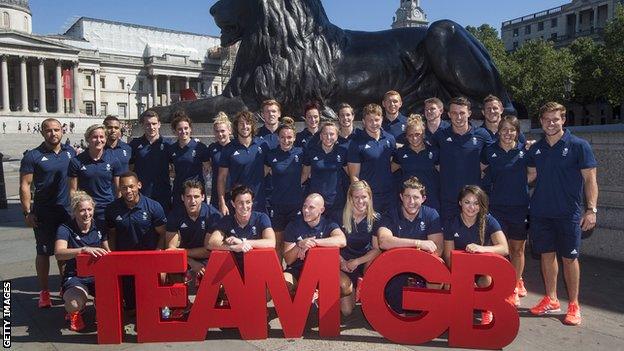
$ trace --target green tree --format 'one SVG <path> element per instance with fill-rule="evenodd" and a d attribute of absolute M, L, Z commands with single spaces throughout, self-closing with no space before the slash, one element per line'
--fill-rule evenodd
<path fill-rule="evenodd" d="M 605 43 L 604 50 L 604 73 L 606 89 L 606 96 L 611 104 L 618 105 L 624 101 L 624 84 L 621 83 L 624 81 L 624 6 L 618 4 L 615 10 L 615 14 L 613 19 L 607 23 L 604 32 L 604 39 Z"/>
<path fill-rule="evenodd" d="M 509 73 L 511 62 L 509 62 L 509 56 L 505 49 L 503 41 L 499 38 L 499 34 L 497 30 L 488 24 L 483 24 L 478 27 L 468 26 L 465 29 L 478 39 L 483 45 L 489 53 L 495 65 L 498 69 L 504 84 L 506 84 L 505 80 Z"/>
<path fill-rule="evenodd" d="M 571 44 L 569 48 L 574 60 L 574 73 L 571 78 L 573 82 L 573 95 L 574 101 L 583 104 L 590 104 L 607 96 L 608 90 L 608 86 L 605 82 L 605 75 L 604 68 L 606 63 L 604 45 L 598 44 L 589 37 L 584 37 L 576 40 Z"/>
<path fill-rule="evenodd" d="M 565 85 L 574 75 L 574 59 L 568 48 L 555 50 L 552 42 L 541 40 L 534 40 L 526 43 L 509 55 L 513 69 L 509 70 L 507 80 L 507 87 L 515 101 L 523 104 L 527 109 L 531 118 L 536 116 L 541 105 L 548 101 L 562 101 L 565 97 Z"/>

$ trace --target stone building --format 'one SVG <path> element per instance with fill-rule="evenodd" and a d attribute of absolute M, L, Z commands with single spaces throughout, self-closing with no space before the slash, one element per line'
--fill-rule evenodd
<path fill-rule="evenodd" d="M 32 17 L 28 0 L 0 0 L 0 58 L 1 62 L 0 81 L 0 115 L 7 121 L 22 117 L 76 117 L 114 115 L 127 119 L 135 119 L 147 108 L 157 105 L 167 105 L 194 93 L 197 97 L 219 95 L 227 81 L 234 56 L 232 50 L 220 48 L 218 37 L 86 17 L 78 18 L 64 33 L 57 35 L 37 35 L 32 33 Z"/>
<path fill-rule="evenodd" d="M 396 15 L 393 19 L 392 28 L 417 27 L 427 27 L 429 22 L 425 13 L 420 6 L 420 0 L 400 0 L 400 7 L 396 10 Z"/>
<path fill-rule="evenodd" d="M 601 34 L 607 22 L 614 17 L 615 5 L 624 3 L 622 0 L 572 0 L 570 3 L 503 22 L 501 29 L 501 34 L 506 50 L 510 51 L 520 46 L 525 42 L 534 39 L 552 40 L 558 47 L 567 46 L 577 38 L 589 36 L 596 40 L 601 40 Z"/>

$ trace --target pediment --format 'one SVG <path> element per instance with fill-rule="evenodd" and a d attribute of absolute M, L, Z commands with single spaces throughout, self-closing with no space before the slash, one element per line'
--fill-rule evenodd
<path fill-rule="evenodd" d="M 3 47 L 8 47 L 31 48 L 35 50 L 55 51 L 68 52 L 73 52 L 78 53 L 79 49 L 37 36 L 11 31 L 0 32 L 0 49 Z"/>

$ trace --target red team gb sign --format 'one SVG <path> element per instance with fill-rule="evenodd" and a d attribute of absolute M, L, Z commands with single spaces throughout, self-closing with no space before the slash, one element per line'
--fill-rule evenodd
<path fill-rule="evenodd" d="M 185 285 L 162 286 L 159 279 L 160 273 L 177 273 L 186 271 L 186 257 L 184 251 L 116 252 L 95 259 L 85 254 L 77 257 L 79 275 L 96 277 L 98 342 L 104 344 L 122 343 L 121 290 L 120 276 L 135 276 L 138 342 L 204 341 L 209 328 L 238 328 L 243 339 L 264 339 L 268 338 L 266 292 L 270 292 L 285 338 L 298 338 L 302 336 L 314 293 L 318 288 L 319 318 L 319 333 L 321 337 L 338 337 L 340 331 L 339 250 L 335 248 L 313 248 L 308 253 L 295 296 L 291 296 L 283 278 L 282 269 L 274 249 L 256 249 L 245 254 L 244 275 L 240 273 L 230 252 L 220 251 L 212 252 L 187 321 L 161 320 L 160 311 L 164 306 L 183 308 L 187 302 L 187 290 Z M 361 293 L 362 311 L 372 327 L 384 337 L 396 343 L 409 344 L 422 344 L 434 339 L 448 330 L 449 347 L 500 349 L 513 341 L 519 330 L 519 318 L 515 307 L 504 300 L 512 293 L 516 283 L 514 269 L 504 257 L 491 254 L 470 254 L 458 251 L 452 253 L 452 270 L 448 269 L 439 258 L 415 249 L 389 250 L 378 257 L 366 272 Z M 430 282 L 450 284 L 450 290 L 423 289 L 405 287 L 403 293 L 403 309 L 423 311 L 418 317 L 406 317 L 396 314 L 387 304 L 384 297 L 384 287 L 394 275 L 405 272 L 418 274 Z M 490 325 L 473 325 L 473 310 L 493 311 L 494 319 Z M 494 282 L 486 289 L 474 288 L 475 275 L 490 275 Z M 229 299 L 229 307 L 216 307 L 219 290 L 222 285 Z"/>

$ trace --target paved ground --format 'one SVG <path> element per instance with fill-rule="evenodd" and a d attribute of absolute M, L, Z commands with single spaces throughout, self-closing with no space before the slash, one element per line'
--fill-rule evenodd
<path fill-rule="evenodd" d="M 24 228 L 17 200 L 18 162 L 4 162 L 10 209 L 0 211 L 0 280 L 12 282 L 12 348 L 20 350 L 81 350 L 100 349 L 123 350 L 142 350 L 174 348 L 180 350 L 204 348 L 239 350 L 349 350 L 357 349 L 376 350 L 418 350 L 443 348 L 447 345 L 444 337 L 422 346 L 406 346 L 389 343 L 369 327 L 358 308 L 355 315 L 348 320 L 338 339 L 324 340 L 318 338 L 315 318 L 311 317 L 303 339 L 282 339 L 277 319 L 273 318 L 270 323 L 269 340 L 247 342 L 239 340 L 236 332 L 211 331 L 203 343 L 137 344 L 132 326 L 128 326 L 128 332 L 122 345 L 97 346 L 95 327 L 90 327 L 83 333 L 70 332 L 63 318 L 64 312 L 60 299 L 56 296 L 53 309 L 37 310 L 36 305 L 38 291 L 34 267 L 34 240 L 31 229 Z M 624 350 L 624 264 L 582 256 L 581 301 L 584 318 L 582 327 L 567 327 L 561 324 L 562 316 L 539 318 L 529 316 L 526 307 L 531 306 L 539 300 L 542 292 L 538 261 L 527 256 L 527 272 L 524 277 L 530 294 L 522 300 L 520 331 L 515 341 L 505 349 L 512 350 L 575 350 L 579 349 L 610 350 Z M 94 318 L 93 308 L 86 313 L 86 323 L 92 326 Z M 7 148 L 5 135 L 0 135 L 0 152 Z M 27 148 L 26 143 L 12 145 L 11 149 Z M 53 276 L 51 286 L 59 286 L 58 276 Z M 561 282 L 560 296 L 565 296 Z"/>

